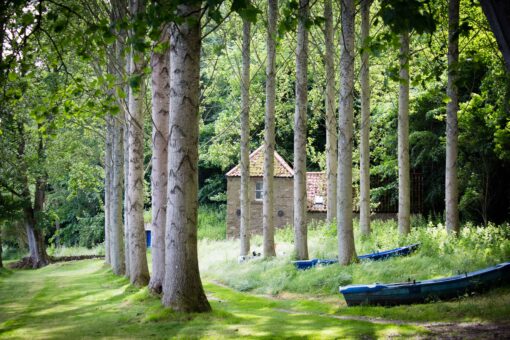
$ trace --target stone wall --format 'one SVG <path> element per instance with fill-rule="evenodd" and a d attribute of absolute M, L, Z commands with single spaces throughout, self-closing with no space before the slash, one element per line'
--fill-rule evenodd
<path fill-rule="evenodd" d="M 274 219 L 276 228 L 282 228 L 288 225 L 292 225 L 293 215 L 293 178 L 287 178 L 275 177 L 274 182 L 275 206 Z M 240 177 L 227 177 L 227 238 L 239 238 L 240 216 Z M 262 181 L 262 177 L 251 177 L 250 182 L 250 234 L 262 234 L 262 221 L 263 223 L 262 211 L 263 205 L 262 200 L 258 201 L 255 198 L 255 182 Z"/>

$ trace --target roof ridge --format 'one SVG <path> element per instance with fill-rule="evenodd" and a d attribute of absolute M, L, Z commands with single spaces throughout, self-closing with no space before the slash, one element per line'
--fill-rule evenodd
<path fill-rule="evenodd" d="M 293 177 L 294 175 L 294 171 L 292 167 L 284 160 L 282 156 L 278 154 L 278 153 L 275 149 L 274 152 L 274 157 L 279 164 L 288 174 L 287 176 L 283 175 L 275 176 L 278 177 Z M 226 173 L 227 178 L 228 177 L 237 177 L 241 175 L 236 173 L 240 172 L 239 171 L 240 167 L 240 163 L 239 163 Z M 249 157 L 250 162 L 262 151 L 264 150 L 264 144 L 260 146 L 251 153 Z"/>

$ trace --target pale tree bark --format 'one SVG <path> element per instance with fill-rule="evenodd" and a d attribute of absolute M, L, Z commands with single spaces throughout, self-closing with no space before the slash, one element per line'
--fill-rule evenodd
<path fill-rule="evenodd" d="M 370 160 L 369 138 L 370 130 L 370 87 L 369 54 L 368 43 L 370 27 L 370 7 L 372 0 L 361 0 L 361 35 L 362 49 L 360 78 L 361 84 L 361 113 L 360 136 L 360 229 L 362 235 L 370 235 L 370 168 L 369 170 Z"/>
<path fill-rule="evenodd" d="M 242 76 L 241 99 L 242 103 L 241 118 L 241 177 L 240 202 L 241 202 L 240 241 L 240 256 L 248 255 L 250 248 L 250 233 L 249 229 L 250 223 L 250 175 L 249 148 L 250 126 L 250 54 L 251 24 L 249 20 L 243 18 L 243 34 L 242 57 Z"/>
<path fill-rule="evenodd" d="M 125 271 L 124 238 L 123 221 L 123 203 L 124 173 L 124 154 L 123 135 L 124 131 L 123 126 L 123 117 L 113 117 L 113 138 L 112 142 L 113 146 L 112 151 L 113 164 L 112 173 L 110 215 L 111 222 L 110 229 L 110 261 L 114 274 L 119 275 L 123 275 Z"/>
<path fill-rule="evenodd" d="M 129 112 L 130 116 L 129 137 L 129 164 L 128 185 L 129 189 L 128 202 L 128 216 L 130 247 L 130 280 L 132 284 L 139 286 L 144 286 L 148 284 L 149 280 L 149 274 L 146 253 L 146 245 L 143 215 L 144 189 L 143 177 L 144 175 L 143 153 L 144 149 L 144 135 L 143 131 L 144 115 L 143 104 L 145 89 L 143 75 L 144 61 L 144 57 L 142 52 L 136 50 L 132 46 L 130 71 L 131 77 L 139 77 L 139 88 L 130 87 L 129 94 Z M 144 4 L 143 0 L 130 0 L 131 16 L 135 17 L 141 14 L 144 10 Z"/>
<path fill-rule="evenodd" d="M 178 312 L 204 312 L 212 310 L 203 289 L 199 272 L 197 252 L 198 187 L 198 155 L 200 83 L 199 85 L 201 40 L 200 31 L 200 2 L 189 5 L 179 5 L 177 9 L 178 15 L 184 19 L 182 22 L 171 26 L 170 52 L 170 100 L 168 158 L 168 179 L 165 251 L 165 276 L 163 288 L 163 304 Z"/>
<path fill-rule="evenodd" d="M 169 64 L 169 50 L 167 49 L 162 53 L 153 52 L 151 57 L 152 75 L 152 169 L 151 177 L 152 203 L 152 252 L 152 271 L 149 286 L 150 291 L 156 294 L 161 294 L 165 271 L 165 234 L 168 170 L 168 151 L 167 146 L 168 142 L 169 120 L 169 97 L 170 93 Z M 160 42 L 168 42 L 169 38 L 167 29 L 163 27 Z"/>
<path fill-rule="evenodd" d="M 296 57 L 296 103 L 294 119 L 294 173 L 293 190 L 294 216 L 293 220 L 294 224 L 294 235 L 295 255 L 298 260 L 303 260 L 308 259 L 306 211 L 307 207 L 306 178 L 306 153 L 307 131 L 307 75 L 308 53 L 308 35 L 307 22 L 309 14 L 309 0 L 299 0 Z"/>
<path fill-rule="evenodd" d="M 265 141 L 264 156 L 263 191 L 263 257 L 269 257 L 276 256 L 274 238 L 274 162 L 275 140 L 275 108 L 276 86 L 276 43 L 278 8 L 278 0 L 268 0 L 268 17 L 267 40 L 266 90 L 265 117 L 265 126 L 264 137 Z"/>
<path fill-rule="evenodd" d="M 112 176 L 110 206 L 110 240 L 111 256 L 110 260 L 113 271 L 116 275 L 126 274 L 124 235 L 123 210 L 123 193 L 125 177 L 124 131 L 125 109 L 125 105 L 122 98 L 115 96 L 120 109 L 120 114 L 112 117 Z M 119 83 L 122 83 L 125 70 L 123 59 L 123 53 L 125 49 L 125 42 L 126 34 L 125 30 L 120 30 L 117 34 L 118 38 L 109 56 L 109 73 L 114 75 Z M 122 0 L 112 0 L 110 18 L 112 23 L 117 23 L 126 17 L 126 3 Z M 115 95 L 115 91 L 112 91 L 112 95 Z"/>
<path fill-rule="evenodd" d="M 111 218 L 110 210 L 111 206 L 111 184 L 112 162 L 112 129 L 112 118 L 109 114 L 106 117 L 106 138 L 105 153 L 104 168 L 105 172 L 104 185 L 104 219 L 105 223 L 104 230 L 105 228 L 104 235 L 105 261 L 107 264 L 111 264 Z"/>
<path fill-rule="evenodd" d="M 124 127 L 123 139 L 124 149 L 124 176 L 125 180 L 124 187 L 124 234 L 125 256 L 125 276 L 130 279 L 130 245 L 129 232 L 128 203 L 129 189 L 128 185 L 129 171 L 129 125 L 129 115 L 127 111 L 125 112 Z"/>
<path fill-rule="evenodd" d="M 447 94 L 449 98 L 447 105 L 446 136 L 446 163 L 445 186 L 446 229 L 450 233 L 458 233 L 460 228 L 459 222 L 458 201 L 458 187 L 457 166 L 458 144 L 458 128 L 457 113 L 459 108 L 458 99 L 458 89 L 456 83 L 458 78 L 457 73 L 459 53 L 459 5 L 460 0 L 449 0 L 449 9 L 448 13 L 449 19 L 449 34 L 448 57 L 448 73 Z"/>
<path fill-rule="evenodd" d="M 129 221 L 128 214 L 129 208 L 128 204 L 129 190 L 128 180 L 129 176 L 129 129 L 130 125 L 129 102 L 130 95 L 129 86 L 126 86 L 125 91 L 127 95 L 127 110 L 123 113 L 125 114 L 124 125 L 124 134 L 123 138 L 124 146 L 124 176 L 125 180 L 124 187 L 124 234 L 125 256 L 125 276 L 130 279 L 131 276 L 130 269 L 130 265 L 131 249 Z M 128 76 L 131 71 L 131 60 L 130 53 L 127 53 L 125 60 L 126 64 L 126 72 Z"/>
<path fill-rule="evenodd" d="M 326 165 L 327 187 L 327 219 L 328 223 L 332 223 L 337 217 L 337 171 L 338 167 L 337 136 L 337 122 L 335 106 L 335 78 L 334 55 L 334 26 L 331 0 L 325 0 L 324 8 L 325 28 L 325 45 L 326 52 L 325 56 L 326 78 L 326 98 L 325 102 L 326 108 Z"/>
<path fill-rule="evenodd" d="M 399 57 L 400 67 L 399 79 L 400 77 L 399 94 L 398 123 L 398 185 L 399 189 L 398 216 L 398 225 L 400 234 L 407 235 L 410 231 L 410 171 L 409 148 L 409 32 L 405 31 L 400 34 L 400 53 Z"/>
<path fill-rule="evenodd" d="M 338 161 L 338 197 L 337 208 L 338 212 L 337 225 L 339 257 L 339 264 L 346 265 L 352 262 L 356 256 L 353 231 L 352 214 L 353 201 L 352 194 L 352 154 L 353 132 L 353 99 L 354 77 L 354 32 L 355 10 L 354 0 L 342 0 L 341 5 L 341 20 L 342 24 L 341 41 L 340 77 L 341 81 L 339 108 Z"/>

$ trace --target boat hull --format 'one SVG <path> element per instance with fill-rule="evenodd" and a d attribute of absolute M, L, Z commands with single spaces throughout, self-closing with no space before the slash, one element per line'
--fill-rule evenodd
<path fill-rule="evenodd" d="M 369 260 L 373 261 L 384 260 L 393 257 L 410 255 L 413 252 L 419 247 L 419 243 L 414 244 L 389 250 L 381 252 L 377 252 L 358 256 L 358 260 Z M 313 259 L 309 260 L 293 261 L 293 263 L 297 269 L 302 270 L 308 269 L 314 267 L 318 265 L 328 265 L 333 264 L 339 262 L 335 259 Z"/>
<path fill-rule="evenodd" d="M 387 306 L 403 304 L 422 303 L 437 300 L 446 300 L 477 292 L 482 292 L 493 287 L 510 284 L 510 262 L 504 263 L 485 269 L 441 279 L 412 282 L 389 284 L 359 285 L 353 285 L 345 287 L 340 287 L 339 291 L 343 294 L 348 306 L 365 305 L 385 305 Z"/>

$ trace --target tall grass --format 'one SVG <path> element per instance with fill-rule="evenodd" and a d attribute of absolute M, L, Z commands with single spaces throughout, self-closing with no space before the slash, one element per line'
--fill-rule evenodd
<path fill-rule="evenodd" d="M 219 240 L 224 240 L 226 237 L 226 207 L 204 206 L 200 206 L 198 214 L 198 239 Z"/>
<path fill-rule="evenodd" d="M 412 279 L 420 280 L 441 277 L 474 270 L 510 260 L 510 227 L 507 223 L 500 226 L 477 227 L 467 223 L 457 237 L 448 235 L 443 225 L 422 221 L 415 221 L 411 233 L 405 237 L 399 236 L 395 221 L 374 221 L 372 225 L 373 231 L 369 237 L 362 237 L 359 232 L 359 225 L 355 223 L 356 248 L 359 255 L 379 250 L 384 250 L 408 244 L 419 242 L 421 245 L 418 251 L 410 256 L 395 258 L 384 261 L 366 261 L 343 267 L 336 265 L 315 268 L 298 272 L 291 263 L 293 251 L 289 230 L 277 230 L 276 235 L 276 245 L 277 257 L 269 260 L 258 259 L 238 264 L 239 240 L 224 240 L 218 243 L 203 239 L 199 244 L 199 260 L 202 274 L 208 278 L 224 283 L 238 290 L 274 294 L 284 291 L 299 293 L 324 294 L 336 294 L 338 286 L 354 283 L 397 282 Z M 311 258 L 336 258 L 337 252 L 336 225 L 319 224 L 309 230 L 309 250 Z M 252 250 L 261 251 L 261 236 L 254 236 L 252 240 Z"/>

